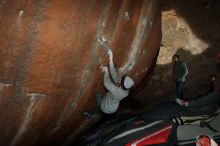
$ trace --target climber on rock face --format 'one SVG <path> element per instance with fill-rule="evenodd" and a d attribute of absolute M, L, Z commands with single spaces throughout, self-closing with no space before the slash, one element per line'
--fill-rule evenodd
<path fill-rule="evenodd" d="M 185 62 L 181 61 L 179 57 L 179 55 L 174 55 L 172 59 L 173 61 L 173 79 L 176 85 L 176 90 L 177 98 L 183 99 L 184 97 L 184 84 L 186 79 L 185 79 L 188 74 L 188 70 Z"/>
<path fill-rule="evenodd" d="M 105 96 L 103 96 L 98 93 L 96 93 L 96 106 L 90 110 L 83 113 L 86 117 L 90 118 L 94 113 L 101 111 L 106 114 L 111 114 L 117 111 L 118 107 L 119 107 L 120 101 L 129 95 L 129 89 L 134 85 L 134 81 L 129 77 L 125 75 L 126 76 L 123 76 L 121 80 L 119 79 L 118 74 L 115 68 L 113 61 L 113 55 L 111 50 L 108 51 L 109 59 L 109 68 L 105 66 L 101 68 L 104 73 L 104 85 L 108 92 L 107 92 Z M 112 81 L 111 79 L 112 77 Z"/>

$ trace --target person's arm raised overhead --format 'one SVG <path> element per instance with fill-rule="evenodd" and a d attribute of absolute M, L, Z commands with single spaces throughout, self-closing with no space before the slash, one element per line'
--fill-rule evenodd
<path fill-rule="evenodd" d="M 114 93 L 116 85 L 111 81 L 109 73 L 108 67 L 105 66 L 101 68 L 104 73 L 104 85 L 107 90 L 111 92 L 113 91 Z"/>
<path fill-rule="evenodd" d="M 118 73 L 117 72 L 113 62 L 113 55 L 111 50 L 108 51 L 109 59 L 109 68 L 111 76 L 115 84 L 117 85 L 119 81 Z"/>

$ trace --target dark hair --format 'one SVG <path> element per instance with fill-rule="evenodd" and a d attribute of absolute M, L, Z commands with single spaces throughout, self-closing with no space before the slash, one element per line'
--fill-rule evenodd
<path fill-rule="evenodd" d="M 124 75 L 121 80 L 121 86 L 124 90 L 128 90 L 128 88 L 126 88 L 124 84 L 125 80 L 125 79 L 127 76 L 128 75 Z"/>
<path fill-rule="evenodd" d="M 173 60 L 176 56 L 178 59 L 180 58 L 179 55 L 175 54 L 174 56 L 173 54 Z"/>

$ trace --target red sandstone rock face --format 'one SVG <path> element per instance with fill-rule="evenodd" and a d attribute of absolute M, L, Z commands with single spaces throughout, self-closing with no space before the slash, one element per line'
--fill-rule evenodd
<path fill-rule="evenodd" d="M 0 3 L 0 109 L 0 144 L 6 146 L 34 146 L 67 145 L 71 141 L 86 128 L 92 125 L 96 120 L 86 120 L 81 113 L 95 104 L 94 96 L 93 95 L 96 90 L 104 93 L 103 80 L 103 75 L 99 69 L 101 65 L 108 65 L 107 49 L 111 48 L 113 52 L 116 67 L 121 68 L 121 74 L 128 73 L 135 81 L 135 91 L 147 79 L 158 52 L 161 38 L 159 5 L 157 0 L 140 0 L 136 1 L 130 0 L 117 1 L 97 0 L 64 0 L 66 1 L 56 0 L 51 1 L 43 0 L 40 1 L 36 0 L 31 1 L 21 0 L 2 0 Z"/>

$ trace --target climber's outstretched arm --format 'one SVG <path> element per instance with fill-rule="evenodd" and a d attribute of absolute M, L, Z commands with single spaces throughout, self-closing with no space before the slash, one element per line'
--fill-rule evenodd
<path fill-rule="evenodd" d="M 109 70 L 112 78 L 115 84 L 117 85 L 119 81 L 118 73 L 117 72 L 113 62 L 113 55 L 111 50 L 108 51 L 109 59 Z"/>

